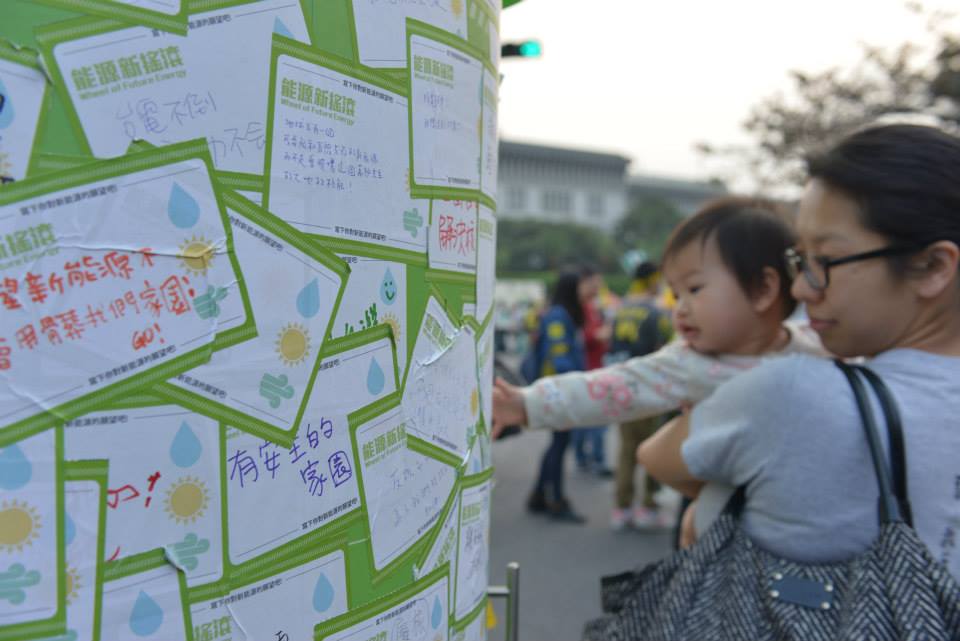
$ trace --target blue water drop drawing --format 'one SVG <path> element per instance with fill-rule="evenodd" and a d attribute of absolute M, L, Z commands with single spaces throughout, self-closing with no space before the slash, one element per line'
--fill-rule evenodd
<path fill-rule="evenodd" d="M 193 227 L 198 221 L 200 214 L 200 209 L 196 200 L 188 193 L 176 183 L 174 183 L 170 193 L 168 204 L 168 215 L 171 222 L 177 227 L 183 229 L 187 229 Z"/>
<path fill-rule="evenodd" d="M 432 627 L 436 630 L 440 625 L 442 621 L 443 609 L 438 597 L 435 598 L 431 615 L 431 623 Z"/>
<path fill-rule="evenodd" d="M 12 124 L 14 117 L 14 108 L 11 96 L 2 81 L 0 79 L 0 129 L 4 129 L 8 127 Z"/>
<path fill-rule="evenodd" d="M 153 599 L 141 590 L 137 598 L 130 616 L 129 625 L 132 631 L 138 636 L 145 637 L 151 635 L 159 629 L 162 624 L 164 616 L 163 611 Z"/>
<path fill-rule="evenodd" d="M 371 395 L 377 395 L 384 389 L 385 381 L 385 374 L 375 358 L 373 358 L 368 371 L 367 382 L 367 388 Z"/>
<path fill-rule="evenodd" d="M 26 485 L 32 479 L 32 465 L 17 444 L 15 444 L 0 450 L 0 489 L 9 490 L 16 490 Z"/>
<path fill-rule="evenodd" d="M 316 612 L 321 613 L 325 612 L 332 606 L 335 594 L 333 587 L 325 573 L 321 573 L 315 586 L 313 597 L 313 606 Z"/>
<path fill-rule="evenodd" d="M 68 546 L 72 543 L 76 535 L 76 525 L 69 513 L 65 513 L 65 522 L 64 526 L 65 542 Z"/>
<path fill-rule="evenodd" d="M 185 421 L 183 421 L 171 444 L 169 452 L 172 461 L 180 468 L 186 468 L 195 464 L 200 457 L 202 452 L 202 445 L 189 424 Z"/>
<path fill-rule="evenodd" d="M 282 21 L 277 17 L 274 23 L 273 32 L 278 34 L 289 38 L 294 39 L 293 35 Z"/>
<path fill-rule="evenodd" d="M 311 318 L 318 313 L 320 306 L 320 296 L 318 283 L 318 279 L 312 279 L 300 292 L 297 297 L 297 308 L 299 313 L 305 318 Z"/>
<path fill-rule="evenodd" d="M 397 298 L 397 287 L 396 282 L 389 268 L 385 272 L 380 288 L 380 293 L 381 301 L 386 305 L 392 305 Z"/>

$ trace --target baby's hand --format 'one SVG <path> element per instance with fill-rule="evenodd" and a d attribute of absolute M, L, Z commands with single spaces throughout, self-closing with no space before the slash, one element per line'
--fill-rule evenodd
<path fill-rule="evenodd" d="M 512 425 L 526 425 L 527 418 L 522 394 L 519 387 L 510 384 L 498 377 L 495 381 L 492 394 L 493 406 L 492 419 L 493 425 L 492 438 L 496 440 L 506 427 Z"/>

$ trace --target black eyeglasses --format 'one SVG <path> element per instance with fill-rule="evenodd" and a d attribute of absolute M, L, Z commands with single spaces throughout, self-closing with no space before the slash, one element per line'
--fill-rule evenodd
<path fill-rule="evenodd" d="M 813 290 L 822 291 L 828 287 L 830 268 L 841 265 L 876 258 L 910 254 L 920 251 L 922 247 L 895 245 L 879 249 L 832 259 L 821 256 L 813 256 L 809 258 L 794 248 L 787 249 L 784 254 L 788 272 L 792 279 L 795 279 L 802 273 Z"/>

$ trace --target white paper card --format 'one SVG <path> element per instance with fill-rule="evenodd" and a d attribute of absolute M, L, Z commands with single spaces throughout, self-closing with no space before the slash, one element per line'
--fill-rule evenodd
<path fill-rule="evenodd" d="M 461 200 L 432 200 L 429 251 L 429 264 L 431 268 L 471 274 L 475 274 L 477 267 L 477 232 L 478 210 L 476 202 Z"/>
<path fill-rule="evenodd" d="M 331 334 L 334 337 L 340 337 L 385 323 L 391 327 L 397 347 L 397 358 L 401 379 L 407 363 L 407 302 L 408 296 L 406 264 L 370 257 L 341 254 L 341 258 L 350 266 L 351 272 Z"/>
<path fill-rule="evenodd" d="M 455 48 L 418 35 L 410 36 L 411 56 L 411 118 L 413 149 L 413 176 L 416 184 L 424 186 L 450 187 L 479 190 L 481 157 L 481 87 L 483 67 L 479 61 Z"/>
<path fill-rule="evenodd" d="M 309 43 L 308 35 L 300 3 L 288 0 L 266 0 L 190 15 L 191 27 L 186 37 L 138 26 L 56 44 L 53 51 L 92 152 L 98 159 L 123 155 L 132 140 L 142 139 L 159 146 L 201 137 L 206 138 L 217 169 L 257 174 L 263 173 L 270 52 L 274 33 Z"/>
<path fill-rule="evenodd" d="M 216 333 L 245 322 L 244 314 L 233 314 L 229 322 L 213 315 L 205 301 L 211 289 L 220 292 L 222 300 L 240 299 L 239 287 L 227 251 L 226 230 L 205 164 L 199 160 L 187 160 L 54 192 L 0 207 L 0 234 L 17 240 L 17 253 L 0 246 L 0 275 L 4 276 L 0 298 L 6 308 L 0 327 L 12 351 L 8 375 L 17 380 L 16 386 L 0 385 L 0 405 L 5 411 L 0 423 L 12 423 L 160 366 L 180 354 L 211 343 Z"/>
<path fill-rule="evenodd" d="M 99 514 L 102 497 L 100 485 L 93 481 L 66 481 L 65 486 L 65 513 L 66 573 L 67 637 L 77 641 L 91 641 L 94 637 L 95 602 L 97 594 L 96 576 L 98 560 L 97 556 L 99 535 Z"/>
<path fill-rule="evenodd" d="M 420 252 L 426 249 L 427 201 L 410 199 L 409 191 L 408 117 L 406 97 L 374 84 L 292 56 L 280 55 L 277 64 L 268 201 L 268 209 L 304 232 L 355 240 Z"/>
<path fill-rule="evenodd" d="M 462 618 L 480 603 L 486 595 L 488 575 L 490 482 L 487 481 L 479 485 L 466 488 L 462 491 L 457 562 L 456 567 L 454 614 L 455 619 Z"/>
<path fill-rule="evenodd" d="M 191 605 L 194 641 L 206 639 L 221 641 L 249 641 L 285 639 L 313 639 L 313 625 L 347 612 L 347 598 L 346 575 L 343 553 L 338 550 L 332 553 L 264 579 L 241 585 L 226 595 Z"/>
<path fill-rule="evenodd" d="M 377 570 L 381 570 L 413 545 L 438 519 L 455 481 L 455 468 L 408 449 L 401 410 L 397 408 L 376 417 L 356 430 L 356 446 L 360 455 L 364 497 L 371 536 L 374 565 Z"/>
<path fill-rule="evenodd" d="M 35 139 L 46 87 L 46 77 L 38 70 L 0 57 L 0 180 L 22 180 L 26 175 Z"/>
<path fill-rule="evenodd" d="M 176 568 L 168 563 L 157 568 L 105 583 L 103 590 L 103 606 L 101 630 L 101 639 L 115 641 L 186 641 L 189 637 L 182 604 L 182 596 Z"/>
<path fill-rule="evenodd" d="M 227 481 L 229 520 L 231 524 L 230 557 L 233 564 L 240 564 L 315 530 L 359 508 L 360 504 L 355 462 L 346 415 L 395 392 L 392 349 L 388 340 L 384 339 L 323 359 L 297 436 L 292 447 L 282 448 L 257 437 L 230 429 L 227 438 Z"/>
<path fill-rule="evenodd" d="M 372 639 L 379 641 L 446 641 L 448 637 L 448 611 L 447 588 L 448 579 L 444 577 L 396 605 L 385 609 L 373 616 L 343 630 L 323 637 L 324 641 L 368 641 Z"/>
<path fill-rule="evenodd" d="M 467 35 L 466 10 L 467 0 L 432 0 L 424 2 L 398 2 L 394 0 L 352 0 L 361 62 L 369 67 L 406 67 L 406 18 L 412 18 L 445 30 L 465 39 Z"/>
<path fill-rule="evenodd" d="M 227 212 L 232 226 L 237 260 L 245 266 L 244 277 L 257 329 L 256 337 L 215 353 L 206 364 L 170 379 L 170 383 L 284 430 L 293 429 L 311 388 L 311 378 L 343 280 L 336 272 L 253 220 L 227 206 Z"/>
<path fill-rule="evenodd" d="M 105 547 L 106 560 L 111 561 L 165 547 L 169 561 L 184 571 L 190 586 L 217 581 L 223 573 L 219 424 L 213 420 L 175 405 L 159 405 L 141 408 L 102 411 L 85 415 L 67 423 L 65 429 L 65 453 L 68 460 L 105 459 L 109 461 Z"/>
<path fill-rule="evenodd" d="M 57 500 L 55 430 L 48 430 L 37 435 L 12 444 L 0 449 L 0 562 L 0 577 L 3 587 L 0 603 L 0 627 L 52 617 L 57 611 L 60 552 L 57 541 L 59 522 Z"/>

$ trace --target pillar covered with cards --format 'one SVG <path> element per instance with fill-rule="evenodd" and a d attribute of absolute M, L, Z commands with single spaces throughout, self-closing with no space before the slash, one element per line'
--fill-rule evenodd
<path fill-rule="evenodd" d="M 0 29 L 0 640 L 319 641 L 481 640 L 486 638 L 491 476 L 490 416 L 493 373 L 493 293 L 496 232 L 497 126 L 500 0 L 6 0 Z"/>

